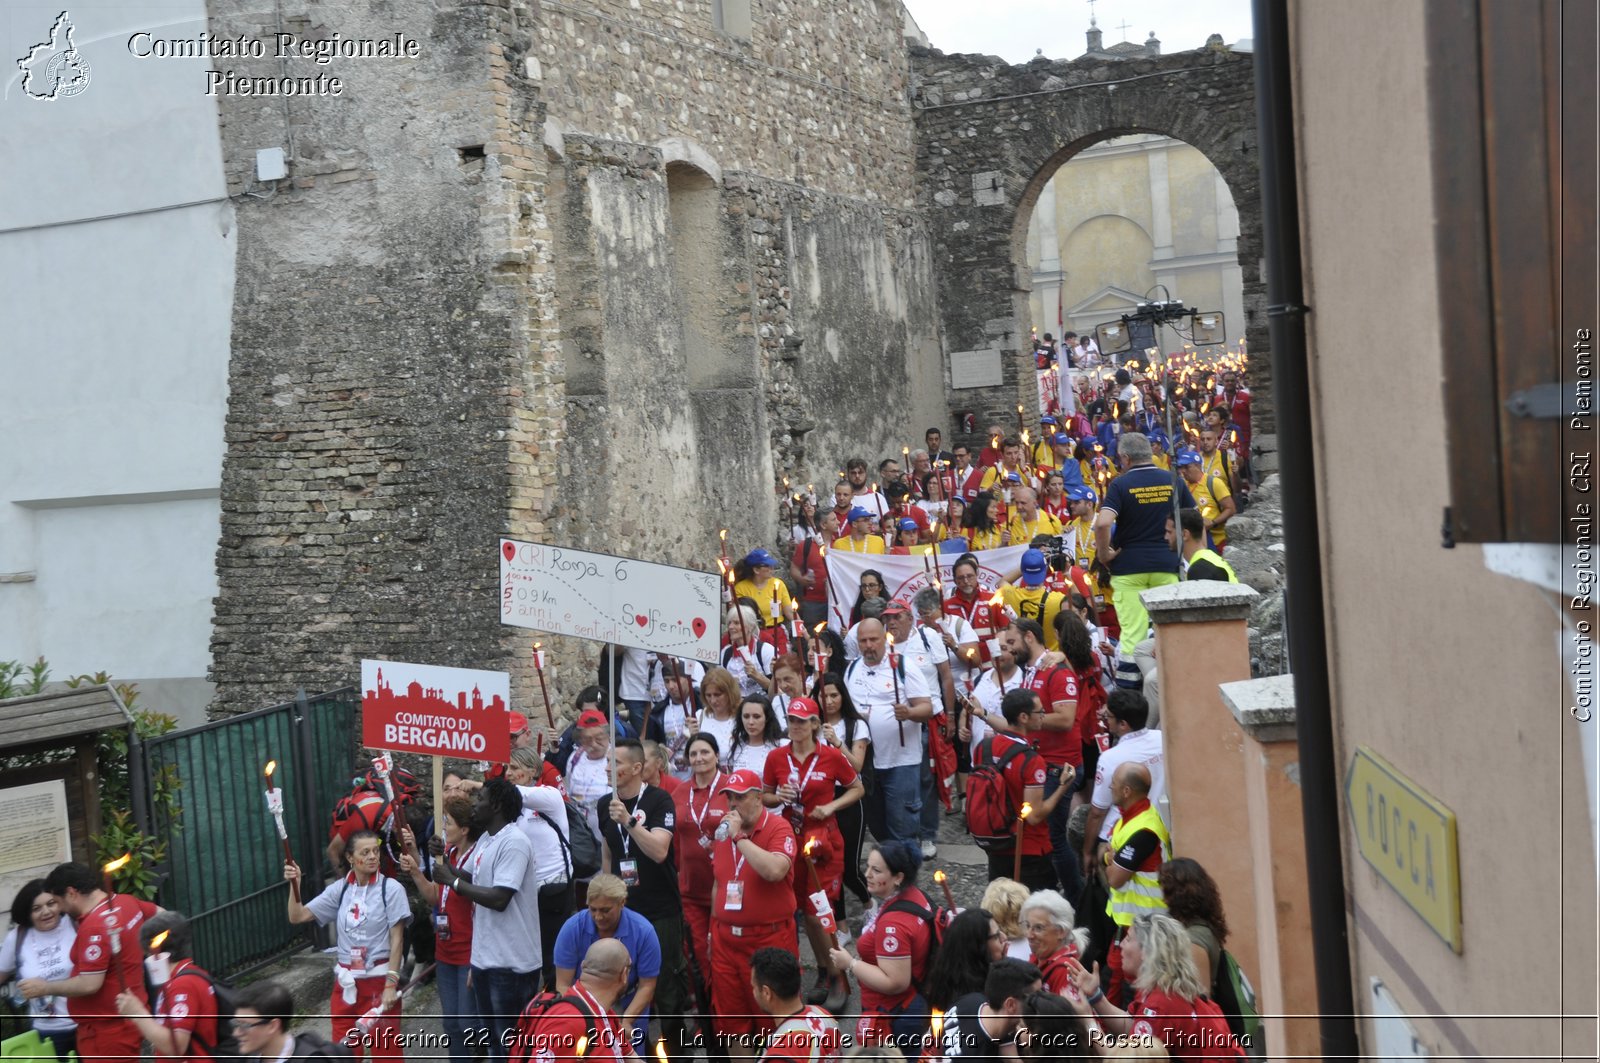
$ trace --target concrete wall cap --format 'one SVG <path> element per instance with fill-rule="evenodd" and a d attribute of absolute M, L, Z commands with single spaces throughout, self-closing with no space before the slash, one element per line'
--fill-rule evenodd
<path fill-rule="evenodd" d="M 692 166 L 706 173 L 715 184 L 722 185 L 722 169 L 720 165 L 702 145 L 690 139 L 682 137 L 669 137 L 658 141 L 656 145 L 662 156 L 663 164 L 684 163 Z"/>
<path fill-rule="evenodd" d="M 1291 741 L 1295 739 L 1296 707 L 1292 673 L 1220 684 L 1219 689 L 1223 701 L 1244 731 L 1258 742 Z"/>
<path fill-rule="evenodd" d="M 1152 619 L 1157 624 L 1168 622 L 1200 622 L 1218 620 L 1244 620 L 1250 617 L 1253 606 L 1261 595 L 1248 585 L 1209 580 L 1179 581 L 1181 582 L 1144 591 L 1139 595 Z"/>

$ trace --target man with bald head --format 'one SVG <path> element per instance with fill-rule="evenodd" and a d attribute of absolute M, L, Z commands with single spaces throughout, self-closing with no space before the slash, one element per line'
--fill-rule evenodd
<path fill-rule="evenodd" d="M 517 1036 L 528 1040 L 527 1046 L 517 1045 L 511 1054 L 531 1058 L 572 1059 L 580 1056 L 603 1060 L 639 1061 L 631 1040 L 631 1030 L 615 1015 L 614 1006 L 628 984 L 631 960 L 626 946 L 617 938 L 604 938 L 594 942 L 585 953 L 578 978 L 559 1001 L 549 1006 L 528 1031 L 519 1031 Z M 591 1039 L 581 1053 L 577 1042 L 586 1037 Z"/>
<path fill-rule="evenodd" d="M 895 667 L 891 668 L 887 631 L 880 619 L 863 619 L 855 629 L 859 655 L 846 669 L 844 679 L 852 700 L 867 723 L 877 783 L 876 793 L 867 799 L 866 818 L 880 840 L 901 840 L 919 845 L 923 774 L 927 769 L 924 754 L 924 726 L 933 716 L 931 692 L 921 669 L 909 667 L 898 649 L 894 654 Z"/>
<path fill-rule="evenodd" d="M 1165 910 L 1166 906 L 1158 880 L 1160 864 L 1171 858 L 1171 842 L 1165 825 L 1151 803 L 1152 776 L 1149 767 L 1137 761 L 1127 761 L 1116 768 L 1112 783 L 1113 797 L 1122 816 L 1112 833 L 1111 844 L 1103 857 L 1110 894 L 1107 910 L 1119 927 L 1128 928 L 1139 913 Z"/>

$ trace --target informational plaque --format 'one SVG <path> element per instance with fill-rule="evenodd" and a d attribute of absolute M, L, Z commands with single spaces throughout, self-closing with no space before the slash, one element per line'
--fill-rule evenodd
<path fill-rule="evenodd" d="M 57 779 L 0 790 L 0 897 L 13 897 L 22 885 L 33 879 L 44 877 L 58 864 L 71 860 L 71 844 L 65 780 Z"/>
<path fill-rule="evenodd" d="M 966 389 L 1002 385 L 1003 379 L 1001 355 L 998 348 L 985 348 L 972 351 L 952 352 L 950 356 L 952 389 Z"/>

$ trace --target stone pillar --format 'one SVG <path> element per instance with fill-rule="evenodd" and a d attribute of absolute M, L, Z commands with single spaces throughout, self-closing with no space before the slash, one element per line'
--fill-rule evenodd
<path fill-rule="evenodd" d="M 1156 628 L 1156 641 L 1169 823 L 1175 854 L 1197 859 L 1217 882 L 1226 912 L 1241 915 L 1230 919 L 1230 949 L 1249 970 L 1259 970 L 1255 921 L 1256 899 L 1253 862 L 1247 839 L 1244 733 L 1222 702 L 1219 685 L 1251 678 L 1247 622 L 1258 593 L 1247 585 L 1195 580 L 1143 591 L 1142 599 Z"/>
<path fill-rule="evenodd" d="M 1232 948 L 1258 992 L 1258 1010 L 1263 1016 L 1314 1015 L 1317 1009 L 1295 722 L 1295 703 L 1290 674 L 1224 684 L 1220 696 L 1244 734 L 1243 757 L 1249 825 L 1249 854 L 1254 872 L 1256 906 L 1253 912 L 1228 908 L 1230 930 L 1248 921 L 1258 935 L 1259 966 L 1252 971 L 1244 954 Z M 1314 1057 L 1321 1047 L 1315 1018 L 1265 1018 L 1263 1030 L 1272 1055 L 1279 1058 Z"/>

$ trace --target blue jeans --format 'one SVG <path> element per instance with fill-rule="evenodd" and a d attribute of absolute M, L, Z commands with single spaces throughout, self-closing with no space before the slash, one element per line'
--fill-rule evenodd
<path fill-rule="evenodd" d="M 471 1061 L 476 1056 L 465 1033 L 480 1028 L 476 1002 L 467 984 L 471 967 L 465 964 L 441 963 L 436 966 L 435 980 L 440 1004 L 442 1030 L 446 1038 L 450 1060 Z M 472 1039 L 481 1042 L 481 1038 Z"/>
<path fill-rule="evenodd" d="M 915 764 L 900 767 L 876 769 L 876 782 L 879 800 L 883 809 L 883 821 L 887 837 L 879 840 L 901 840 L 917 845 L 921 835 L 922 787 L 923 768 Z"/>
<path fill-rule="evenodd" d="M 472 967 L 471 974 L 480 1022 L 489 1029 L 489 1059 L 498 1061 L 508 1059 L 510 1034 L 514 1032 L 521 1012 L 539 989 L 539 971 L 517 972 L 504 967 L 487 969 Z"/>
<path fill-rule="evenodd" d="M 1080 773 L 1075 777 L 1067 795 L 1062 797 L 1048 819 L 1049 836 L 1053 851 L 1051 860 L 1059 880 L 1062 895 L 1075 907 L 1085 883 L 1076 850 L 1067 841 L 1067 828 L 1071 813 L 1071 793 L 1075 792 L 1082 780 Z M 1044 789 L 1044 797 L 1049 798 L 1052 793 L 1061 786 L 1063 768 L 1051 765 L 1048 769 Z"/>

